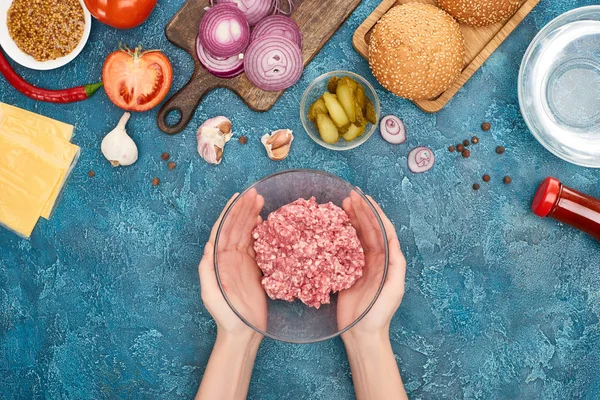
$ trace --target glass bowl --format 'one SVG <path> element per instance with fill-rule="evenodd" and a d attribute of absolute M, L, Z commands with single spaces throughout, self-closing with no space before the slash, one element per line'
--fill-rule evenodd
<path fill-rule="evenodd" d="M 217 278 L 223 296 L 236 315 L 247 325 L 257 332 L 276 340 L 293 343 L 312 343 L 336 337 L 351 328 L 365 316 L 374 304 L 382 289 L 387 275 L 388 263 L 388 244 L 383 223 L 372 204 L 360 190 L 344 180 L 325 172 L 310 170 L 289 170 L 266 177 L 255 183 L 233 201 L 231 205 L 226 209 L 216 235 L 214 265 Z M 252 189 L 256 189 L 257 193 L 264 197 L 264 206 L 260 214 L 264 221 L 271 212 L 300 198 L 308 199 L 314 196 L 319 204 L 330 202 L 341 207 L 344 200 L 354 191 L 363 199 L 369 210 L 365 215 L 371 219 L 376 239 L 384 257 L 377 258 L 378 262 L 369 262 L 365 268 L 363 276 L 354 285 L 359 285 L 363 279 L 374 279 L 369 287 L 364 310 L 356 310 L 352 313 L 358 317 L 338 327 L 337 314 L 338 294 L 332 294 L 330 304 L 324 304 L 318 309 L 307 306 L 299 300 L 292 302 L 268 299 L 258 280 L 262 274 L 255 263 L 248 270 L 241 267 L 242 263 L 234 265 L 230 262 L 221 266 L 219 257 L 228 258 L 225 241 L 220 239 L 223 232 L 239 226 L 229 221 L 229 217 L 240 201 Z M 257 279 L 255 285 L 249 284 L 251 278 Z M 266 319 L 264 315 L 265 306 L 263 301 L 266 296 Z"/>
<path fill-rule="evenodd" d="M 323 141 L 314 123 L 308 119 L 308 113 L 312 104 L 327 91 L 327 85 L 330 79 L 335 76 L 340 77 L 347 76 L 353 79 L 362 85 L 368 98 L 373 102 L 376 111 L 377 121 L 379 121 L 381 112 L 379 98 L 373 86 L 364 78 L 352 72 L 346 71 L 332 71 L 317 78 L 306 90 L 302 98 L 300 105 L 300 115 L 303 126 L 310 137 L 321 146 L 331 150 L 341 151 L 353 149 L 361 145 L 369 139 L 377 129 L 377 124 L 368 123 L 364 134 L 351 142 L 347 142 L 341 138 L 336 144 L 330 144 Z"/>
<path fill-rule="evenodd" d="M 522 114 L 531 132 L 542 145 L 556 156 L 571 163 L 587 167 L 600 168 L 600 6 L 590 6 L 573 10 L 558 17 L 541 30 L 531 43 L 524 57 L 519 74 L 519 100 Z"/>

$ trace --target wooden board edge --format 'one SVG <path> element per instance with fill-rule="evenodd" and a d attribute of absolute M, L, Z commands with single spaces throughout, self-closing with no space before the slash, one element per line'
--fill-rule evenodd
<path fill-rule="evenodd" d="M 422 110 L 429 113 L 436 113 L 442 110 L 448 103 L 492 55 L 500 46 L 530 13 L 541 0 L 528 0 L 515 14 L 512 18 L 507 21 L 503 27 L 490 41 L 484 48 L 463 71 L 451 87 L 434 100 L 414 101 L 415 104 Z"/>
<path fill-rule="evenodd" d="M 366 41 L 366 36 L 368 33 L 385 14 L 393 7 L 397 0 L 385 0 L 379 5 L 375 9 L 355 31 L 352 41 L 354 49 L 364 58 L 368 59 L 368 44 Z"/>
<path fill-rule="evenodd" d="M 196 57 L 196 55 L 192 53 L 190 49 L 186 48 L 186 45 L 177 41 L 173 36 L 172 32 L 176 27 L 176 23 L 185 10 L 186 7 L 191 6 L 189 3 L 189 0 L 186 0 L 182 7 L 177 11 L 169 21 L 165 27 L 164 32 L 165 36 L 170 43 L 189 54 L 193 57 Z"/>
<path fill-rule="evenodd" d="M 483 49 L 463 71 L 451 87 L 434 100 L 416 101 L 412 102 L 424 112 L 433 113 L 441 111 L 448 103 L 509 36 L 531 12 L 539 3 L 542 0 L 527 0 L 505 24 Z M 366 36 L 384 14 L 391 9 L 397 0 L 384 0 L 365 20 L 357 29 L 353 37 L 353 46 L 359 55 L 368 60 L 368 45 L 366 41 Z"/>

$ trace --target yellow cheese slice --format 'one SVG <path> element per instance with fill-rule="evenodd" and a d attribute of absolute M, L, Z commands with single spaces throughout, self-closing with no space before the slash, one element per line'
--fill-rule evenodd
<path fill-rule="evenodd" d="M 48 219 L 61 192 L 65 181 L 79 153 L 79 148 L 69 143 L 72 137 L 74 126 L 43 116 L 0 102 L 0 134 L 7 134 L 11 137 L 20 136 L 23 143 L 23 138 L 29 138 L 23 145 L 38 152 L 40 156 L 47 155 L 57 162 L 62 171 L 61 177 L 48 198 L 41 216 Z"/>
<path fill-rule="evenodd" d="M 21 188 L 14 185 L 3 177 L 0 172 L 0 225 L 4 225 L 13 231 L 26 238 L 30 237 L 33 230 L 46 203 L 46 200 L 34 197 Z"/>
<path fill-rule="evenodd" d="M 60 138 L 41 131 L 31 130 L 16 132 L 6 129 L 0 129 L 0 172 L 9 177 L 10 181 L 26 190 L 33 196 L 46 199 L 46 205 L 42 211 L 41 216 L 48 219 L 65 182 L 79 153 L 78 147 Z"/>
<path fill-rule="evenodd" d="M 21 145 L 17 142 L 3 133 L 0 133 L 0 175 L 14 186 L 20 188 L 32 196 L 47 201 L 61 178 L 61 169 L 55 165 L 53 161 L 48 160 L 33 150 Z"/>
<path fill-rule="evenodd" d="M 68 141 L 72 139 L 74 128 L 73 126 L 44 116 L 28 111 L 0 102 L 0 131 L 4 128 L 17 132 L 36 131 L 41 131 Z"/>

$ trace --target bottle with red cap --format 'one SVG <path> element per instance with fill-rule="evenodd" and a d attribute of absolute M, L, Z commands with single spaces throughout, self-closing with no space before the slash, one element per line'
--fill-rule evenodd
<path fill-rule="evenodd" d="M 549 176 L 541 184 L 535 196 L 532 206 L 533 212 L 540 217 L 550 217 L 554 219 L 583 231 L 589 234 L 600 241 L 600 200 L 579 192 L 564 185 L 558 180 Z"/>

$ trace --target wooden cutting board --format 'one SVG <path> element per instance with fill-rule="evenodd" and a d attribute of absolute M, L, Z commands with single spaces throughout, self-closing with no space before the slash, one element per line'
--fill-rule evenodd
<path fill-rule="evenodd" d="M 245 73 L 233 79 L 223 79 L 213 76 L 200 64 L 196 55 L 196 39 L 200 21 L 205 13 L 205 8 L 209 6 L 209 0 L 188 0 L 166 27 L 165 34 L 169 41 L 188 52 L 194 61 L 195 67 L 192 77 L 187 84 L 164 104 L 158 114 L 158 127 L 167 134 L 176 134 L 182 131 L 190 122 L 202 98 L 210 91 L 218 87 L 229 88 L 238 94 L 250 108 L 256 111 L 268 111 L 284 92 L 269 92 L 258 89 L 247 80 Z M 361 0 L 295 0 L 296 7 L 292 16 L 301 29 L 303 36 L 303 54 L 304 66 L 308 64 L 343 23 L 359 4 Z M 175 125 L 168 125 L 166 118 L 172 111 L 179 111 L 181 117 Z"/>
<path fill-rule="evenodd" d="M 414 101 L 416 105 L 424 111 L 432 113 L 440 111 L 494 52 L 541 0 L 527 0 L 511 19 L 486 27 L 472 27 L 461 24 L 461 29 L 464 35 L 466 44 L 466 51 L 465 64 L 462 73 L 454 84 L 437 98 L 424 101 Z M 377 8 L 359 27 L 356 31 L 353 38 L 353 44 L 357 52 L 368 60 L 369 39 L 372 30 L 381 17 L 394 6 L 412 2 L 417 2 L 429 4 L 436 4 L 436 0 L 384 0 Z"/>

